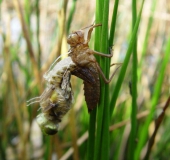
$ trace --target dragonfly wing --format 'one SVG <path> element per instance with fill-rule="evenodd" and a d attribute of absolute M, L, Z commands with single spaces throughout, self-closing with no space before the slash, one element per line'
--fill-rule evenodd
<path fill-rule="evenodd" d="M 100 85 L 99 76 L 97 71 L 94 66 L 90 66 L 86 67 L 76 67 L 76 69 L 71 73 L 74 75 L 82 79 L 83 81 L 84 79 L 84 91 L 85 99 L 87 104 L 88 110 L 89 112 L 93 110 L 96 107 L 100 97 Z"/>

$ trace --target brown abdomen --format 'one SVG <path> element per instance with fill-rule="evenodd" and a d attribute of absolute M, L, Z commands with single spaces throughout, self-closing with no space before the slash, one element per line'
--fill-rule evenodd
<path fill-rule="evenodd" d="M 88 110 L 89 112 L 93 110 L 97 105 L 99 101 L 100 95 L 100 82 L 98 73 L 96 68 L 92 65 L 91 65 L 87 67 L 83 67 L 77 66 L 75 70 L 71 72 L 73 73 L 72 74 L 80 78 L 84 81 L 84 91 L 85 99 L 87 104 Z"/>

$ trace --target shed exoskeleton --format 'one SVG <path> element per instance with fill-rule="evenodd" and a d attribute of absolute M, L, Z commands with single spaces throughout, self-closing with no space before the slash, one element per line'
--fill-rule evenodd
<path fill-rule="evenodd" d="M 101 56 L 110 58 L 113 56 L 111 51 L 111 54 L 106 54 L 92 50 L 89 48 L 88 44 L 90 40 L 92 31 L 93 31 L 93 27 L 94 28 L 102 25 L 100 24 L 95 24 L 75 32 L 69 35 L 67 39 L 67 42 L 70 46 L 69 55 L 72 59 L 72 60 L 76 65 L 75 69 L 71 71 L 71 75 L 72 74 L 82 79 L 84 84 L 85 98 L 89 112 L 93 110 L 97 105 L 99 101 L 100 95 L 100 83 L 99 76 L 100 74 L 105 83 L 109 83 L 113 77 L 116 71 L 111 75 L 110 79 L 107 79 L 101 69 L 94 55 L 95 54 Z"/>

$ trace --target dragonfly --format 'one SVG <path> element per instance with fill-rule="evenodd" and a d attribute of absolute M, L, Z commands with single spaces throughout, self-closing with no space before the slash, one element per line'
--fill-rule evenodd
<path fill-rule="evenodd" d="M 110 83 L 121 63 L 116 63 L 119 65 L 113 73 L 109 79 L 106 78 L 101 68 L 94 55 L 97 55 L 109 58 L 113 56 L 111 48 L 110 50 L 110 54 L 106 54 L 90 49 L 88 44 L 91 38 L 92 31 L 96 27 L 103 26 L 100 24 L 94 24 L 79 30 L 71 33 L 67 38 L 67 42 L 70 46 L 68 53 L 68 57 L 59 61 L 59 58 L 57 58 L 48 71 L 43 76 L 45 80 L 47 85 L 45 90 L 40 97 L 33 98 L 27 101 L 28 105 L 39 102 L 40 104 L 41 113 L 37 117 L 37 121 L 41 129 L 45 134 L 52 135 L 58 132 L 60 122 L 63 117 L 70 109 L 72 105 L 73 101 L 73 92 L 71 87 L 70 78 L 72 74 L 83 80 L 84 86 L 84 90 L 85 100 L 87 104 L 89 114 L 97 105 L 99 101 L 100 97 L 100 75 L 105 83 Z"/>

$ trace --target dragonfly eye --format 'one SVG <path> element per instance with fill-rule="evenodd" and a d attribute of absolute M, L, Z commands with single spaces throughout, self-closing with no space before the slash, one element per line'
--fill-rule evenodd
<path fill-rule="evenodd" d="M 79 41 L 79 36 L 75 33 L 73 33 L 69 35 L 67 39 L 67 43 L 71 45 L 72 46 L 78 45 L 77 44 Z"/>

